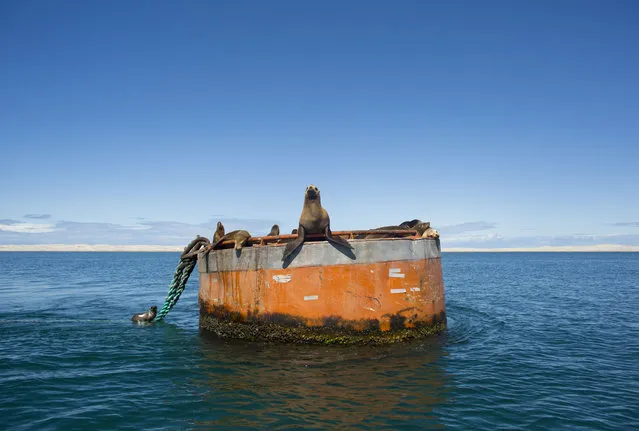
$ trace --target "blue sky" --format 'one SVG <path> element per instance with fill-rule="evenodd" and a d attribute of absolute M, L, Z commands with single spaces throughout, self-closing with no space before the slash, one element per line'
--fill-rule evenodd
<path fill-rule="evenodd" d="M 224 221 L 228 229 L 245 228 L 255 235 L 266 233 L 275 221 L 286 231 L 296 226 L 306 185 L 317 184 L 335 230 L 369 228 L 415 218 L 432 221 L 447 246 L 519 246 L 615 243 L 639 246 L 639 4 L 633 1 L 404 1 L 400 2 L 190 1 L 59 1 L 1 1 L 0 7 L 0 244 L 69 243 L 184 244 L 196 234 L 211 236 L 218 218 Z"/>

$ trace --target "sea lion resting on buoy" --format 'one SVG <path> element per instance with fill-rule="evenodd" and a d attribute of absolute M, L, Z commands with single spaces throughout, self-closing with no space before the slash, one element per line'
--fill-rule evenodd
<path fill-rule="evenodd" d="M 420 221 L 422 220 L 414 219 L 410 221 L 405 221 L 400 224 L 399 227 L 403 229 L 411 229 L 415 228 L 415 226 L 423 222 Z"/>
<path fill-rule="evenodd" d="M 422 222 L 416 219 L 411 221 L 406 221 L 397 226 L 388 226 L 380 227 L 373 229 L 373 231 L 380 230 L 414 230 L 417 232 L 417 236 L 422 237 L 425 231 L 429 229 L 430 225 L 430 222 Z M 391 234 L 361 234 L 356 236 L 356 239 L 391 238 L 398 237 L 402 237 L 401 235 Z"/>
<path fill-rule="evenodd" d="M 271 230 L 267 236 L 279 236 L 280 234 L 280 230 L 278 225 L 276 224 L 274 224 L 271 229 Z"/>
<path fill-rule="evenodd" d="M 409 221 L 405 221 L 399 225 L 400 227 L 406 229 L 411 230 L 417 230 L 417 236 L 422 237 L 426 231 L 430 229 L 430 222 L 423 222 L 417 219 Z"/>
<path fill-rule="evenodd" d="M 148 312 L 133 315 L 131 319 L 132 321 L 137 322 L 151 322 L 156 317 L 157 313 L 157 306 L 151 306 Z"/>
<path fill-rule="evenodd" d="M 218 243 L 225 234 L 225 229 L 221 221 L 218 221 L 216 230 L 214 233 L 213 237 L 213 241 L 208 245 L 206 247 L 204 251 L 206 253 L 210 252 L 213 248 L 214 245 Z"/>
<path fill-rule="evenodd" d="M 328 213 L 321 205 L 320 192 L 318 188 L 314 185 L 309 185 L 306 189 L 303 209 L 299 220 L 299 224 L 297 234 L 297 238 L 286 245 L 282 258 L 282 262 L 296 249 L 305 241 L 305 234 L 324 234 L 327 240 L 336 244 L 352 249 L 354 248 L 345 240 L 338 236 L 333 236 L 330 227 L 330 219 Z"/>
<path fill-rule="evenodd" d="M 223 225 L 219 220 L 217 223 L 217 228 L 214 234 L 213 239 L 213 243 L 217 243 L 225 234 L 225 229 Z"/>
<path fill-rule="evenodd" d="M 421 237 L 425 231 L 427 231 L 430 227 L 430 222 L 421 222 L 417 224 L 411 229 L 413 229 L 417 231 L 417 236 L 419 236 Z"/>
<path fill-rule="evenodd" d="M 437 230 L 429 227 L 423 232 L 422 237 L 423 238 L 435 238 L 433 239 L 439 238 L 439 234 Z"/>
<path fill-rule="evenodd" d="M 235 241 L 235 250 L 241 250 L 242 246 L 246 244 L 247 240 L 252 236 L 248 231 L 244 230 L 236 230 L 226 234 L 213 244 L 212 244 L 211 248 L 213 249 L 217 246 L 224 241 L 231 240 Z"/>

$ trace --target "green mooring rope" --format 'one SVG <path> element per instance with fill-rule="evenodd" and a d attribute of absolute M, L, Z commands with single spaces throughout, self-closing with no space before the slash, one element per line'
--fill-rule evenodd
<path fill-rule="evenodd" d="M 177 302 L 185 288 L 189 278 L 197 262 L 197 255 L 201 248 L 211 243 L 207 238 L 199 236 L 186 246 L 180 257 L 180 260 L 175 270 L 172 282 L 169 286 L 169 290 L 163 306 L 154 319 L 157 321 L 162 320 L 169 312 Z"/>

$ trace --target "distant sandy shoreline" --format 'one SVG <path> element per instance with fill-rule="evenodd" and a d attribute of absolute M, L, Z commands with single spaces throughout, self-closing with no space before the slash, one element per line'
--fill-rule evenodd
<path fill-rule="evenodd" d="M 80 244 L 69 245 L 67 244 L 48 244 L 46 245 L 0 245 L 0 252 L 40 251 L 53 252 L 182 252 L 185 246 L 136 245 L 112 245 L 100 244 L 96 245 Z M 520 248 L 475 248 L 453 247 L 442 247 L 442 252 L 639 252 L 639 246 L 635 246 L 608 244 L 603 244 L 599 245 L 577 246 L 551 246 Z"/>

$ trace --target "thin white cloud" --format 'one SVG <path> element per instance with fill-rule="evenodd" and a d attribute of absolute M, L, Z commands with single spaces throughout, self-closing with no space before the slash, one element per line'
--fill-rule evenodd
<path fill-rule="evenodd" d="M 49 233 L 55 231 L 55 225 L 51 224 L 22 223 L 14 223 L 12 224 L 0 224 L 0 231 L 19 233 Z"/>
<path fill-rule="evenodd" d="M 481 234 L 459 235 L 452 235 L 445 237 L 447 242 L 479 242 L 486 241 L 503 240 L 504 237 L 496 233 L 491 234 Z"/>
<path fill-rule="evenodd" d="M 442 235 L 452 235 L 461 233 L 466 232 L 470 232 L 488 230 L 493 229 L 497 226 L 496 223 L 490 222 L 480 221 L 475 222 L 467 222 L 459 224 L 452 225 L 442 226 L 438 229 Z"/>
<path fill-rule="evenodd" d="M 21 221 L 12 219 L 0 219 L 0 225 L 6 224 L 10 224 L 21 223 Z"/>
<path fill-rule="evenodd" d="M 613 226 L 622 227 L 639 227 L 639 222 L 635 222 L 620 222 L 612 223 Z"/>
<path fill-rule="evenodd" d="M 441 239 L 443 247 L 499 248 L 539 247 L 546 246 L 589 246 L 601 244 L 612 244 L 632 246 L 639 246 L 639 235 L 635 234 L 611 234 L 605 235 L 585 234 L 554 236 L 524 236 L 504 237 L 498 234 L 492 235 L 456 235 L 448 236 L 442 235 Z"/>
<path fill-rule="evenodd" d="M 198 224 L 193 224 L 170 221 L 158 221 L 140 220 L 137 224 L 130 225 L 96 222 L 84 222 L 60 221 L 53 224 L 37 224 L 8 221 L 0 224 L 0 244 L 106 244 L 129 245 L 182 245 L 191 241 L 197 234 L 211 239 L 216 228 L 217 219 Z M 276 221 L 268 220 L 254 220 L 229 219 L 221 218 L 227 232 L 238 229 L 248 230 L 254 236 L 265 235 Z M 36 233 L 40 235 L 30 235 Z"/>
<path fill-rule="evenodd" d="M 52 215 L 48 214 L 27 214 L 22 217 L 29 219 L 50 219 Z"/>
<path fill-rule="evenodd" d="M 95 222 L 79 222 L 63 221 L 45 224 L 19 222 L 14 220 L 0 220 L 0 245 L 67 244 L 65 245 L 82 244 L 92 245 L 103 244 L 137 246 L 184 246 L 197 235 L 211 238 L 216 227 L 217 217 L 202 223 L 193 224 L 170 221 L 159 221 L 141 220 L 137 223 L 129 225 Z M 511 247 L 570 246 L 587 246 L 601 244 L 614 244 L 632 246 L 639 246 L 639 234 L 623 234 L 605 235 L 582 233 L 572 235 L 554 236 L 531 235 L 527 236 L 504 236 L 493 229 L 494 224 L 486 222 L 470 222 L 456 225 L 447 232 L 442 228 L 440 232 L 443 247 L 501 248 Z M 227 230 L 246 229 L 254 236 L 265 235 L 277 220 L 245 220 L 220 217 Z"/>

